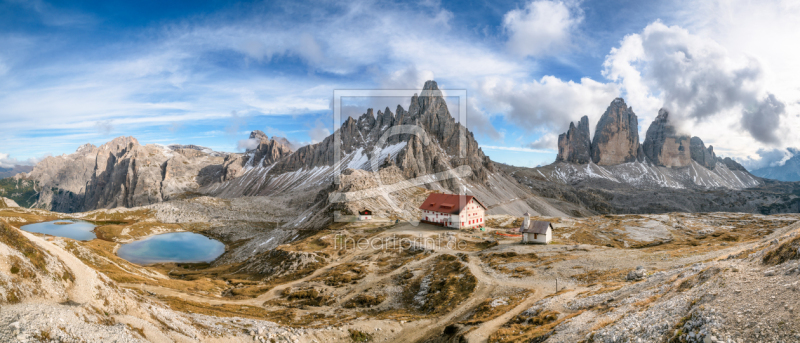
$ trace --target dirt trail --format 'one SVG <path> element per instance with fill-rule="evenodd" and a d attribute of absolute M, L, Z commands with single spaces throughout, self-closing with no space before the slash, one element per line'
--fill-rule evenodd
<path fill-rule="evenodd" d="M 72 287 L 68 290 L 70 300 L 80 304 L 88 303 L 95 299 L 94 289 L 96 285 L 101 283 L 98 277 L 97 272 L 85 264 L 72 254 L 65 251 L 61 248 L 39 237 L 25 231 L 16 229 L 28 239 L 58 258 L 63 262 L 65 266 L 71 270 L 75 278 Z"/>
<path fill-rule="evenodd" d="M 248 299 L 234 300 L 196 295 L 170 288 L 136 283 L 121 283 L 120 286 L 128 288 L 135 288 L 159 295 L 175 297 L 185 300 L 215 305 L 223 304 L 244 305 L 262 307 L 266 301 L 273 299 L 285 289 L 314 278 L 347 261 L 339 261 L 326 265 L 325 267 L 318 269 L 306 277 L 282 284 L 276 286 L 255 298 Z"/>
<path fill-rule="evenodd" d="M 476 329 L 468 333 L 465 337 L 469 343 L 478 342 L 487 342 L 489 336 L 500 328 L 504 324 L 516 316 L 532 306 L 544 297 L 540 293 L 536 293 L 529 297 L 509 311 L 498 317 L 489 321 L 483 323 Z"/>
<path fill-rule="evenodd" d="M 432 258 L 440 255 L 435 253 L 420 260 L 412 262 L 406 265 L 396 269 L 389 273 L 376 277 L 366 278 L 355 287 L 349 290 L 347 295 L 339 298 L 336 303 L 337 306 L 345 303 L 349 300 L 365 290 L 373 287 L 378 283 L 389 278 L 397 275 L 404 271 L 413 269 L 415 267 L 428 261 Z"/>
<path fill-rule="evenodd" d="M 489 296 L 496 286 L 488 284 L 484 282 L 479 282 L 473 295 L 451 311 L 436 319 L 432 322 L 422 321 L 415 322 L 416 325 L 406 327 L 393 339 L 388 342 L 393 343 L 399 343 L 416 342 L 432 336 L 449 324 L 462 318 L 459 318 L 466 314 L 479 305 L 485 298 Z"/>

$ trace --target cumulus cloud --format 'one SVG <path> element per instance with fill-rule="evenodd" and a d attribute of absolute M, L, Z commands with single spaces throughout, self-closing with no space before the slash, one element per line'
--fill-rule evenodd
<path fill-rule="evenodd" d="M 534 80 L 530 82 L 516 82 L 507 79 L 493 78 L 487 79 L 482 82 L 478 92 L 481 97 L 488 100 L 488 110 L 495 112 L 504 112 L 508 121 L 529 133 L 554 132 L 563 132 L 567 130 L 571 121 L 576 121 L 583 115 L 589 116 L 591 126 L 595 125 L 599 118 L 614 98 L 618 96 L 619 92 L 618 86 L 613 83 L 602 83 L 584 77 L 579 83 L 571 81 L 564 81 L 553 76 L 546 76 L 538 80 Z M 552 139 L 536 143 L 536 148 L 556 148 L 555 140 Z"/>
<path fill-rule="evenodd" d="M 250 138 L 246 139 L 237 141 L 237 150 L 240 151 L 245 151 L 249 150 L 254 149 L 259 145 L 260 141 L 256 139 Z"/>
<path fill-rule="evenodd" d="M 741 122 L 742 127 L 746 129 L 753 137 L 759 141 L 767 143 L 776 144 L 780 142 L 779 138 L 777 137 L 776 133 L 780 125 L 781 116 L 785 113 L 785 105 L 781 102 L 772 94 L 768 94 L 764 99 L 751 106 L 751 108 L 745 108 L 742 115 Z"/>
<path fill-rule="evenodd" d="M 528 144 L 527 147 L 534 149 L 557 149 L 558 135 L 551 132 L 543 134 L 540 138 L 535 141 Z"/>
<path fill-rule="evenodd" d="M 38 158 L 32 158 L 25 160 L 18 160 L 20 159 L 10 157 L 10 154 L 6 153 L 0 153 L 0 168 L 12 168 L 17 165 L 34 165 L 49 155 L 45 155 L 44 157 Z"/>
<path fill-rule="evenodd" d="M 653 105 L 658 104 L 668 109 L 674 117 L 701 122 L 720 115 L 740 115 L 741 128 L 747 131 L 755 139 L 763 143 L 776 144 L 779 140 L 776 134 L 781 117 L 785 112 L 785 105 L 773 95 L 766 92 L 763 82 L 764 75 L 762 65 L 754 58 L 734 56 L 715 41 L 689 33 L 686 29 L 676 26 L 667 26 L 657 21 L 647 26 L 641 34 L 632 34 L 625 37 L 618 48 L 613 48 L 604 63 L 604 76 L 621 84 L 631 104 L 646 108 L 645 118 L 649 119 L 655 116 Z"/>
<path fill-rule="evenodd" d="M 549 1 L 539 0 L 528 2 L 523 8 L 510 11 L 503 17 L 503 27 L 508 33 L 507 47 L 511 52 L 521 56 L 540 56 L 560 52 L 568 48 L 571 43 L 571 35 L 582 20 L 582 16 L 578 8 L 561 1 Z"/>

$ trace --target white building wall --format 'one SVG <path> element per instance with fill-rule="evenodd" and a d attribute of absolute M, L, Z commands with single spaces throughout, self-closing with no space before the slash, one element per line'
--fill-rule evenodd
<path fill-rule="evenodd" d="M 433 222 L 440 223 L 445 222 L 445 226 L 453 228 L 468 228 L 477 227 L 485 225 L 485 209 L 476 201 L 473 198 L 465 207 L 459 215 L 437 212 L 426 210 L 422 210 L 421 219 Z"/>
<path fill-rule="evenodd" d="M 548 228 L 546 234 L 523 233 L 523 237 L 522 242 L 525 243 L 530 243 L 549 244 L 552 240 L 552 230 Z"/>

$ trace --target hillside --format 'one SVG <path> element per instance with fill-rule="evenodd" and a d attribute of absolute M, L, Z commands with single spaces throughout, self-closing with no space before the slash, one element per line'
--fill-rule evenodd
<path fill-rule="evenodd" d="M 349 342 L 361 340 L 396 342 L 521 342 L 611 342 L 639 338 L 655 341 L 701 339 L 712 336 L 722 341 L 758 341 L 763 335 L 794 341 L 798 322 L 793 312 L 798 306 L 798 219 L 797 215 L 768 216 L 734 213 L 597 216 L 585 218 L 535 217 L 555 223 L 555 245 L 521 245 L 516 238 L 493 235 L 519 223 L 520 217 L 497 215 L 488 217 L 489 231 L 446 232 L 435 226 L 385 223 L 341 223 L 319 231 L 303 231 L 277 227 L 289 213 L 265 213 L 271 198 L 223 199 L 199 197 L 129 209 L 99 210 L 68 215 L 42 210 L 18 208 L 0 210 L 0 341 L 70 340 L 144 342 L 198 341 L 203 342 Z M 114 252 L 118 246 L 159 232 L 197 232 L 224 242 L 227 252 L 211 264 L 169 263 L 140 266 L 121 259 Z M 87 242 L 18 231 L 22 225 L 59 218 L 83 219 L 97 223 L 98 238 Z M 340 234 L 382 243 L 363 249 L 341 244 Z M 751 313 L 765 324 L 739 325 Z M 396 239 L 406 239 L 405 249 L 387 248 Z M 748 302 L 736 301 L 746 295 Z"/>

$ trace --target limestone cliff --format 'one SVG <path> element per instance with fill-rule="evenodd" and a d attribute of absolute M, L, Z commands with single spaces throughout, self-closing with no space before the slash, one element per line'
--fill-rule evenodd
<path fill-rule="evenodd" d="M 674 168 L 687 167 L 691 162 L 690 136 L 678 133 L 674 125 L 669 120 L 669 112 L 662 108 L 646 132 L 646 137 L 642 149 L 649 162 L 659 166 Z"/>
<path fill-rule="evenodd" d="M 271 165 L 280 159 L 289 155 L 293 152 L 288 141 L 282 137 L 274 137 L 270 138 L 260 130 L 256 130 L 250 133 L 249 139 L 256 141 L 257 146 L 248 150 L 243 154 L 231 154 L 226 157 L 223 163 L 223 173 L 221 181 L 230 180 L 241 176 L 248 170 L 257 166 L 267 166 Z"/>
<path fill-rule="evenodd" d="M 583 164 L 591 162 L 591 144 L 588 117 L 584 115 L 580 120 L 577 127 L 571 122 L 567 132 L 558 136 L 558 155 L 556 161 Z"/>
<path fill-rule="evenodd" d="M 130 207 L 150 204 L 163 201 L 172 197 L 195 191 L 201 186 L 219 179 L 222 171 L 223 154 L 212 152 L 206 148 L 190 146 L 180 146 L 140 145 L 134 137 L 119 137 L 99 147 L 89 144 L 83 145 L 73 154 L 44 158 L 29 174 L 20 174 L 23 178 L 36 181 L 40 189 L 39 199 L 33 206 L 60 212 L 77 212 L 101 208 Z"/>
<path fill-rule="evenodd" d="M 691 158 L 706 168 L 712 170 L 715 168 L 717 160 L 716 156 L 713 150 L 713 145 L 706 148 L 703 142 L 700 138 L 695 136 L 691 138 L 690 142 Z"/>
<path fill-rule="evenodd" d="M 637 161 L 640 152 L 638 130 L 638 120 L 635 114 L 631 108 L 627 106 L 622 98 L 615 98 L 604 113 L 598 123 L 596 128 L 591 147 L 591 151 L 592 161 L 598 165 L 615 165 L 624 163 Z"/>

